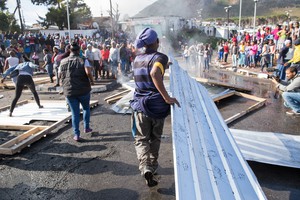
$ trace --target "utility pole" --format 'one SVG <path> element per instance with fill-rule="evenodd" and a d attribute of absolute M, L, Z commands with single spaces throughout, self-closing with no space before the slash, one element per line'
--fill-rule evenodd
<path fill-rule="evenodd" d="M 71 40 L 70 25 L 70 21 L 69 6 L 69 0 L 67 0 L 67 19 L 68 27 L 69 41 L 70 45 L 71 44 Z"/>
<path fill-rule="evenodd" d="M 227 37 L 228 41 L 230 37 L 229 22 L 229 12 L 232 6 L 226 6 L 228 7 L 224 7 L 224 8 L 227 13 L 227 32 L 228 30 L 227 35 Z"/>
<path fill-rule="evenodd" d="M 239 30 L 241 30 L 241 19 L 242 5 L 242 0 L 240 0 L 240 4 L 239 15 Z"/>
<path fill-rule="evenodd" d="M 16 0 L 18 10 L 20 23 L 22 33 L 23 31 L 24 33 L 24 27 L 21 14 L 21 9 L 20 11 L 21 5 L 20 0 Z"/>
<path fill-rule="evenodd" d="M 113 15 L 112 1 L 110 0 L 110 13 L 111 21 L 112 35 L 112 40 L 114 37 L 114 28 Z"/>
<path fill-rule="evenodd" d="M 255 33 L 256 23 L 256 10 L 257 2 L 260 0 L 254 0 L 255 5 L 254 8 L 254 15 L 253 28 L 253 32 L 254 30 L 253 35 Z"/>

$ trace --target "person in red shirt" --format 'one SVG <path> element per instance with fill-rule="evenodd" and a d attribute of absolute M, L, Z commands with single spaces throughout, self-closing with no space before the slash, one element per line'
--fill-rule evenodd
<path fill-rule="evenodd" d="M 250 38 L 251 40 L 250 35 L 248 32 L 247 32 L 245 36 L 245 40 L 246 42 L 250 42 Z"/>
<path fill-rule="evenodd" d="M 105 71 L 106 73 L 107 80 L 109 77 L 110 68 L 108 60 L 110 51 L 109 52 L 109 47 L 104 44 L 103 45 L 103 49 L 101 49 L 101 61 L 102 65 L 100 67 L 100 75 L 102 72 L 102 76 L 104 79 L 105 75 Z"/>
<path fill-rule="evenodd" d="M 224 51 L 224 62 L 227 63 L 228 53 L 229 55 L 229 49 L 228 42 L 225 42 L 224 47 L 223 45 Z"/>

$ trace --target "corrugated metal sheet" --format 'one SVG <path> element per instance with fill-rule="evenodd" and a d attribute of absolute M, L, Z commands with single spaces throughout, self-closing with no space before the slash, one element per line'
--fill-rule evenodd
<path fill-rule="evenodd" d="M 241 130 L 234 129 L 230 129 L 230 130 L 242 153 L 245 159 L 254 161 L 276 165 L 296 168 L 300 168 L 300 136 L 268 132 L 261 132 Z"/>
<path fill-rule="evenodd" d="M 176 191 L 176 199 L 183 200 L 196 200 L 205 199 L 203 200 L 220 199 L 228 200 L 235 199 L 266 199 L 266 198 L 257 180 L 251 169 L 243 157 L 228 128 L 209 94 L 204 87 L 193 79 L 189 77 L 187 73 L 181 69 L 175 60 L 172 65 L 170 87 L 173 96 L 180 100 L 181 108 L 172 105 L 172 116 L 173 148 Z"/>

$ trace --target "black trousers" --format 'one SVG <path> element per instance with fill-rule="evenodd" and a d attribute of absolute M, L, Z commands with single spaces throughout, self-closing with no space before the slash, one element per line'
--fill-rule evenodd
<path fill-rule="evenodd" d="M 98 78 L 98 75 L 100 77 L 101 76 L 100 65 L 99 60 L 94 60 L 94 72 L 95 80 L 99 79 Z"/>
<path fill-rule="evenodd" d="M 17 81 L 15 91 L 15 96 L 11 104 L 10 109 L 10 113 L 12 113 L 20 97 L 21 97 L 22 91 L 25 85 L 30 89 L 34 96 L 36 102 L 38 106 L 40 106 L 40 102 L 39 97 L 36 91 L 34 82 L 31 76 L 29 75 L 19 75 L 17 79 Z"/>

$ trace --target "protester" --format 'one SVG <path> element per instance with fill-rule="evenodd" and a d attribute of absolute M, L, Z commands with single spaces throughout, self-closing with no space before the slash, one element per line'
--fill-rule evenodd
<path fill-rule="evenodd" d="M 170 110 L 170 105 L 176 104 L 179 106 L 178 101 L 174 98 L 170 97 L 165 88 L 163 81 L 164 74 L 169 65 L 167 56 L 157 51 L 159 44 L 157 34 L 152 28 L 145 28 L 137 37 L 135 43 L 136 47 L 139 48 L 145 47 L 145 53 L 137 55 L 133 63 L 134 79 L 135 79 L 136 87 L 133 99 L 131 102 L 131 108 L 133 109 L 132 120 L 132 131 L 135 141 L 135 146 L 139 163 L 139 168 L 146 181 L 147 185 L 150 187 L 157 185 L 157 181 L 152 178 L 158 166 L 158 160 L 161 137 L 163 129 L 164 121 Z"/>
<path fill-rule="evenodd" d="M 26 61 L 26 62 L 18 64 L 13 67 L 10 68 L 3 74 L 3 78 L 1 79 L 1 83 L 3 83 L 6 77 L 11 74 L 15 72 L 19 75 L 17 75 L 17 80 L 15 90 L 15 96 L 11 104 L 9 111 L 9 117 L 12 117 L 12 114 L 15 107 L 18 101 L 21 96 L 24 86 L 27 86 L 31 91 L 39 108 L 43 108 L 43 107 L 40 103 L 39 97 L 36 91 L 34 82 L 32 77 L 34 69 L 38 68 L 39 66 L 32 63 L 27 60 Z"/>
<path fill-rule="evenodd" d="M 63 92 L 66 97 L 67 101 L 72 113 L 72 124 L 74 136 L 73 140 L 78 141 L 81 139 L 80 136 L 79 124 L 80 120 L 80 103 L 83 110 L 84 132 L 88 133 L 93 131 L 90 127 L 90 97 L 91 85 L 93 82 L 92 69 L 88 61 L 84 62 L 80 55 L 79 56 L 80 46 L 76 43 L 72 43 L 71 48 L 71 52 L 69 57 L 62 59 L 60 65 L 60 75 L 62 83 L 63 88 Z"/>
<path fill-rule="evenodd" d="M 47 72 L 51 82 L 51 83 L 55 82 L 53 81 L 54 73 L 53 75 L 53 70 L 52 55 L 50 53 L 49 49 L 45 48 L 43 51 L 44 55 L 43 61 L 44 59 L 44 66 L 43 64 L 42 68 L 46 69 Z"/>
<path fill-rule="evenodd" d="M 300 115 L 300 75 L 299 75 L 296 67 L 291 67 L 286 70 L 287 81 L 281 81 L 278 83 L 276 79 L 273 79 L 273 81 L 276 85 L 276 88 L 283 92 L 282 96 L 284 100 L 284 104 L 286 107 L 292 109 L 286 112 L 287 115 Z"/>

